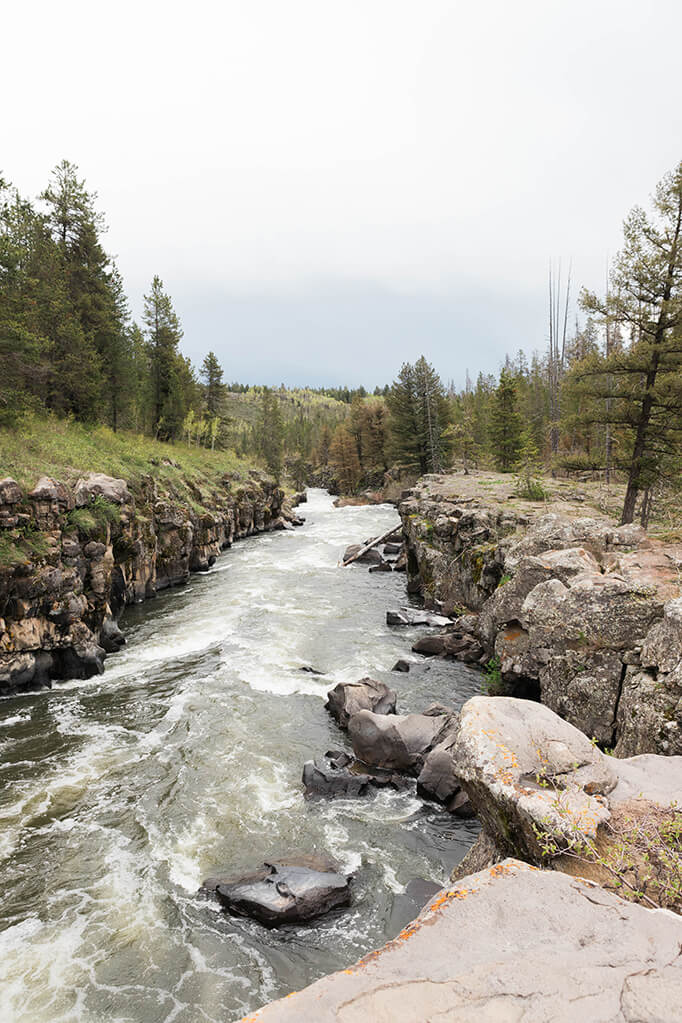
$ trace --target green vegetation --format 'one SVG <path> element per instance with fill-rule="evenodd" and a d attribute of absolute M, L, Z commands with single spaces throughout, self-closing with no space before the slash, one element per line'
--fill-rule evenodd
<path fill-rule="evenodd" d="M 46 535 L 30 526 L 0 533 L 0 568 L 7 568 L 22 564 L 27 564 L 45 557 L 49 551 L 49 544 Z"/>
<path fill-rule="evenodd" d="M 659 184 L 650 214 L 636 208 L 625 222 L 623 250 L 614 261 L 605 297 L 582 292 L 585 322 L 568 333 L 570 281 L 551 269 L 548 349 L 542 354 L 508 356 L 498 376 L 479 374 L 474 385 L 468 375 L 462 392 L 446 387 L 424 356 L 402 366 L 392 386 L 308 389 L 227 384 L 216 353 L 208 351 L 198 372 L 182 352 L 183 327 L 160 277 L 152 274 L 139 325 L 133 321 L 115 261 L 103 248 L 105 226 L 93 192 L 87 189 L 75 166 L 63 160 L 38 198 L 31 201 L 0 179 L 0 427 L 11 431 L 0 439 L 3 472 L 24 480 L 46 472 L 65 478 L 94 467 L 132 480 L 154 466 L 172 476 L 173 461 L 206 478 L 239 468 L 242 459 L 302 486 L 318 470 L 348 493 L 383 487 L 388 470 L 397 493 L 401 478 L 451 468 L 453 454 L 465 468 L 491 466 L 518 474 L 517 497 L 535 501 L 546 500 L 545 473 L 582 474 L 627 484 L 621 520 L 648 523 L 653 513 L 670 534 L 677 526 L 682 479 L 678 470 L 682 429 L 682 163 Z M 38 417 L 48 414 L 52 437 L 42 436 Z M 190 453 L 209 448 L 211 461 Z M 158 441 L 178 445 L 171 450 L 153 445 Z"/>
<path fill-rule="evenodd" d="M 179 477 L 212 486 L 221 475 L 247 476 L 249 465 L 230 451 L 212 451 L 179 443 L 170 445 L 127 431 L 115 432 L 107 426 L 91 426 L 55 416 L 41 416 L 25 414 L 14 429 L 0 429 L 0 462 L 3 474 L 14 477 L 25 490 L 31 490 L 41 475 L 48 474 L 65 482 L 72 482 L 88 471 L 99 471 L 135 484 L 144 475 L 173 484 Z"/>
<path fill-rule="evenodd" d="M 498 656 L 493 656 L 487 663 L 485 667 L 485 672 L 482 679 L 481 688 L 484 694 L 490 696 L 498 696 L 505 695 L 507 690 L 501 674 L 501 665 Z"/>
<path fill-rule="evenodd" d="M 118 522 L 120 518 L 120 511 L 119 507 L 98 494 L 86 507 L 76 508 L 69 512 L 66 519 L 66 525 L 73 527 L 82 535 L 93 538 L 106 539 L 108 525 Z"/>
<path fill-rule="evenodd" d="M 544 857 L 549 860 L 564 858 L 577 862 L 581 875 L 596 880 L 605 887 L 615 889 L 623 898 L 654 908 L 662 907 L 682 915 L 682 809 L 676 804 L 664 809 L 646 801 L 616 809 L 601 827 L 595 838 L 587 837 L 566 808 L 555 781 L 540 773 L 535 777 L 540 787 L 553 789 L 556 795 L 552 805 L 561 822 L 559 827 L 553 826 L 548 819 L 541 828 L 534 824 L 534 831 Z"/>

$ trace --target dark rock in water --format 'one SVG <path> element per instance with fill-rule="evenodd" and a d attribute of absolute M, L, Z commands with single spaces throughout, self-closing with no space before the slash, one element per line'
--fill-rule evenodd
<path fill-rule="evenodd" d="M 476 816 L 476 811 L 467 794 L 464 790 L 460 790 L 447 805 L 447 809 L 458 818 L 465 819 L 470 819 Z"/>
<path fill-rule="evenodd" d="M 405 607 L 396 610 L 389 610 L 386 614 L 386 621 L 388 625 L 400 626 L 415 625 L 421 625 L 433 627 L 441 627 L 452 625 L 452 619 L 429 611 L 415 608 Z"/>
<path fill-rule="evenodd" d="M 109 618 L 105 620 L 101 628 L 99 640 L 101 645 L 105 652 L 110 653 L 118 651 L 126 642 L 125 637 L 114 619 Z"/>
<path fill-rule="evenodd" d="M 441 890 L 441 886 L 422 878 L 413 878 L 407 885 L 405 892 L 396 894 L 393 899 L 393 903 L 387 928 L 390 933 L 399 933 L 403 928 L 417 917 L 420 912 Z"/>
<path fill-rule="evenodd" d="M 295 856 L 264 864 L 252 874 L 236 878 L 215 877 L 206 880 L 202 887 L 207 891 L 214 891 L 224 906 L 233 914 L 250 917 L 270 928 L 287 923 L 299 923 L 315 918 L 339 906 L 349 905 L 351 896 L 349 878 L 338 871 L 338 865 L 325 857 L 307 856 Z"/>
<path fill-rule="evenodd" d="M 429 635 L 421 638 L 412 645 L 412 651 L 426 656 L 437 656 L 444 655 L 447 651 L 447 635 Z"/>
<path fill-rule="evenodd" d="M 399 555 L 402 549 L 402 545 L 399 543 L 387 543 L 384 545 L 383 552 L 384 556 Z"/>
<path fill-rule="evenodd" d="M 366 764 L 388 770 L 404 770 L 418 775 L 422 768 L 425 758 L 437 743 L 443 740 L 454 723 L 454 714 L 417 714 L 382 716 L 362 709 L 349 720 L 349 732 L 356 757 Z"/>
<path fill-rule="evenodd" d="M 306 796 L 341 797 L 361 797 L 367 795 L 372 781 L 368 775 L 355 774 L 348 770 L 348 764 L 353 763 L 353 758 L 344 753 L 337 753 L 333 751 L 304 764 L 302 778 Z"/>
<path fill-rule="evenodd" d="M 356 683 L 340 683 L 329 691 L 326 708 L 337 721 L 342 728 L 347 728 L 350 717 L 362 710 L 370 710 L 376 714 L 394 714 L 396 707 L 396 694 L 385 683 L 369 678 L 365 678 Z"/>
<path fill-rule="evenodd" d="M 355 563 L 358 564 L 362 563 L 379 564 L 383 561 L 381 554 L 376 548 L 372 548 L 364 553 Z M 358 553 L 364 545 L 355 544 L 347 547 L 342 558 L 344 562 Z"/>
<path fill-rule="evenodd" d="M 373 794 L 376 789 L 387 787 L 402 790 L 409 784 L 409 780 L 392 772 L 368 769 L 365 765 L 358 763 L 353 757 L 342 751 L 328 751 L 324 756 L 308 762 L 304 765 L 302 779 L 307 797 L 315 796 L 349 798 L 361 797 Z"/>
<path fill-rule="evenodd" d="M 323 676 L 325 673 L 310 666 L 301 666 L 299 669 L 300 671 L 318 676 Z"/>
<path fill-rule="evenodd" d="M 381 563 L 371 566 L 368 571 L 371 573 L 384 572 L 391 572 L 392 570 L 391 565 L 386 561 L 382 561 Z"/>
<path fill-rule="evenodd" d="M 417 789 L 418 794 L 425 798 L 434 800 L 444 804 L 450 808 L 453 802 L 461 791 L 461 780 L 454 767 L 454 751 L 457 740 L 457 729 L 458 715 L 453 713 L 450 720 L 450 726 L 445 735 L 441 735 L 441 740 L 427 755 L 418 778 Z"/>
<path fill-rule="evenodd" d="M 393 671 L 406 673 L 410 671 L 410 663 L 403 659 L 399 659 L 394 665 L 391 670 Z"/>
<path fill-rule="evenodd" d="M 392 569 L 396 572 L 407 572 L 407 555 L 404 549 L 399 555 Z"/>

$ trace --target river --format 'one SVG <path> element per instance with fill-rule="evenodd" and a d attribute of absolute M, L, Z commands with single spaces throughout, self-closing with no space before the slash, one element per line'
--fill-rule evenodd
<path fill-rule="evenodd" d="M 124 612 L 125 649 L 107 659 L 103 677 L 57 684 L 52 691 L 0 699 L 0 1019 L 11 1023 L 224 1023 L 350 962 L 394 936 L 412 915 L 401 892 L 413 877 L 443 882 L 476 837 L 477 824 L 456 820 L 409 792 L 381 792 L 374 800 L 304 801 L 299 777 L 305 760 L 346 742 L 324 708 L 325 693 L 333 684 L 372 675 L 398 690 L 398 711 L 421 710 L 436 700 L 457 706 L 480 689 L 480 675 L 464 665 L 418 659 L 408 648 L 423 629 L 391 629 L 385 625 L 385 610 L 405 603 L 405 575 L 367 572 L 364 566 L 336 567 L 345 545 L 385 531 L 398 517 L 390 506 L 335 509 L 327 493 L 311 489 L 300 530 L 248 538 L 224 554 L 209 573 L 193 576 L 188 585 Z M 331 854 L 355 874 L 353 905 L 308 925 L 269 931 L 249 920 L 229 917 L 211 900 L 196 895 L 202 880 L 220 868 L 245 872 L 272 855 L 317 849 Z M 390 673 L 391 665 L 406 654 L 415 660 L 410 674 Z"/>

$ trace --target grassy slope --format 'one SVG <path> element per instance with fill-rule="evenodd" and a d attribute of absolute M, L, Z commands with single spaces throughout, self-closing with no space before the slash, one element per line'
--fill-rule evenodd
<path fill-rule="evenodd" d="M 133 485 L 142 475 L 154 475 L 161 483 L 174 484 L 180 476 L 197 484 L 214 485 L 224 473 L 244 477 L 253 465 L 242 460 L 232 451 L 211 451 L 204 448 L 158 442 L 134 433 L 122 432 L 116 433 L 104 426 L 91 427 L 53 417 L 27 417 L 16 431 L 0 429 L 0 477 L 12 476 L 26 490 L 32 489 L 41 475 L 48 475 L 64 482 L 73 482 L 86 472 L 93 471 L 124 479 Z M 171 461 L 177 465 L 166 464 Z"/>

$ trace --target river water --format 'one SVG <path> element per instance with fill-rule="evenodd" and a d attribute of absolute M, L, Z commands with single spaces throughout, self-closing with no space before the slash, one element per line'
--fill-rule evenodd
<path fill-rule="evenodd" d="M 345 545 L 385 531 L 398 517 L 390 506 L 335 509 L 325 491 L 310 490 L 303 529 L 245 539 L 220 558 L 210 573 L 193 576 L 188 585 L 126 612 L 122 620 L 128 646 L 108 659 L 105 674 L 91 681 L 59 683 L 52 691 L 0 699 L 0 1018 L 3 1023 L 224 1023 L 350 962 L 394 936 L 414 913 L 402 892 L 416 876 L 442 883 L 476 837 L 476 823 L 458 821 L 409 792 L 383 792 L 373 799 L 313 802 L 303 800 L 300 778 L 303 761 L 346 742 L 322 705 L 330 685 L 370 675 L 388 681 L 398 692 L 398 711 L 420 710 L 437 699 L 458 705 L 480 689 L 480 675 L 461 664 L 421 661 L 408 650 L 421 629 L 391 629 L 385 625 L 385 609 L 405 603 L 404 574 L 369 574 L 363 566 L 336 567 Z M 355 874 L 353 904 L 307 926 L 267 931 L 254 922 L 226 915 L 212 900 L 196 895 L 202 879 L 222 868 L 246 872 L 266 858 L 293 851 L 328 852 Z M 389 672 L 396 658 L 408 655 L 415 662 L 409 675 Z"/>

